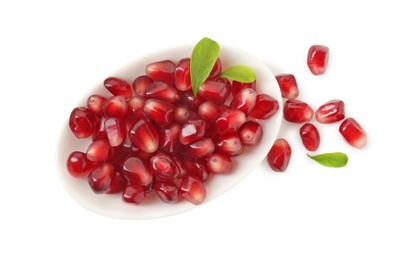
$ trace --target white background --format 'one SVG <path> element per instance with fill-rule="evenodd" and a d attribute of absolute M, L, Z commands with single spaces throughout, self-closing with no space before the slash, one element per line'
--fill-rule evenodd
<path fill-rule="evenodd" d="M 130 1 L 0 1 L 0 85 L 1 91 L 0 114 L 1 118 L 0 259 L 132 259 L 337 259 L 412 259 L 412 222 L 411 203 L 412 193 L 410 103 L 407 91 L 411 89 L 412 51 L 411 29 L 412 17 L 406 1 L 289 1 Z M 305 151 L 298 138 L 298 126 L 284 123 L 280 135 L 290 141 L 294 153 L 289 168 L 285 174 L 273 173 L 263 164 L 238 185 L 217 199 L 194 210 L 170 217 L 141 221 L 132 221 L 107 218 L 88 211 L 72 200 L 63 188 L 58 177 L 56 162 L 57 142 L 71 110 L 88 90 L 115 70 L 142 54 L 174 45 L 195 43 L 206 35 L 222 44 L 235 46 L 255 55 L 271 66 L 296 75 L 301 91 L 301 97 L 315 108 L 335 97 L 345 101 L 347 114 L 357 119 L 368 133 L 369 143 L 363 150 L 357 150 L 345 144 L 337 130 L 339 125 L 319 126 L 323 142 L 318 152 L 345 151 L 351 158 L 347 167 L 339 169 L 325 168 L 306 158 Z M 313 44 L 324 44 L 330 48 L 330 60 L 327 74 L 317 77 L 311 75 L 306 66 L 307 49 Z"/>

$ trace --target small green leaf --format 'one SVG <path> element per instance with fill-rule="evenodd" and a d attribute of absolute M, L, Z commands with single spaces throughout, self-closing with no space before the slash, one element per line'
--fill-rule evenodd
<path fill-rule="evenodd" d="M 250 83 L 256 80 L 256 76 L 254 72 L 250 67 L 242 65 L 235 65 L 223 71 L 220 76 L 227 79 L 234 80 L 240 82 L 246 83 Z"/>
<path fill-rule="evenodd" d="M 344 153 L 338 152 L 335 152 L 331 153 L 326 153 L 312 156 L 308 154 L 306 155 L 310 158 L 322 165 L 329 167 L 337 168 L 346 166 L 348 162 L 348 156 Z"/>
<path fill-rule="evenodd" d="M 198 42 L 192 51 L 190 63 L 190 73 L 193 93 L 196 96 L 199 89 L 201 85 L 207 78 L 210 74 L 219 55 L 220 50 L 220 46 L 217 42 L 205 37 Z"/>

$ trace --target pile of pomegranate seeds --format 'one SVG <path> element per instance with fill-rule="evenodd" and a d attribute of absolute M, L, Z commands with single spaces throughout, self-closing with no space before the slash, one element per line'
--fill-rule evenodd
<path fill-rule="evenodd" d="M 245 147 L 257 145 L 262 138 L 263 132 L 259 121 L 269 118 L 279 110 L 279 103 L 272 96 L 256 93 L 256 82 L 250 83 L 232 82 L 219 76 L 222 70 L 221 60 L 217 60 L 207 80 L 201 85 L 197 97 L 193 95 L 190 76 L 190 58 L 184 58 L 176 64 L 168 59 L 146 65 L 146 75 L 138 76 L 131 84 L 119 78 L 111 77 L 104 80 L 104 86 L 113 96 L 92 95 L 87 99 L 87 107 L 76 107 L 70 115 L 69 126 L 76 138 L 91 138 L 91 142 L 86 152 L 76 151 L 70 154 L 67 160 L 67 167 L 70 174 L 75 177 L 87 177 L 89 185 L 94 192 L 107 194 L 122 193 L 123 201 L 134 204 L 141 204 L 149 193 L 156 193 L 160 200 L 166 203 L 175 203 L 182 199 L 197 205 L 203 202 L 206 197 L 205 183 L 215 174 L 226 174 L 232 170 L 232 157 L 241 155 Z"/>
<path fill-rule="evenodd" d="M 352 146 L 359 149 L 365 146 L 367 142 L 366 133 L 355 119 L 351 118 L 345 118 L 344 102 L 340 100 L 331 100 L 322 105 L 314 112 L 310 106 L 306 103 L 296 99 L 299 94 L 298 86 L 294 75 L 290 74 L 282 74 L 275 76 L 281 90 L 282 96 L 286 100 L 284 104 L 284 119 L 292 123 L 303 124 L 300 128 L 299 132 L 303 145 L 308 151 L 313 152 L 317 150 L 320 144 L 320 137 L 319 132 L 315 125 L 310 123 L 314 115 L 317 122 L 323 124 L 329 124 L 338 122 L 344 120 L 339 127 L 339 131 L 347 143 Z M 273 145 L 267 157 L 267 162 L 272 169 L 277 172 L 284 172 L 288 166 L 292 152 L 289 143 L 284 139 L 278 139 Z M 310 70 L 314 75 L 320 75 L 325 73 L 327 66 L 329 51 L 328 47 L 320 45 L 312 45 L 308 52 L 307 63 Z"/>

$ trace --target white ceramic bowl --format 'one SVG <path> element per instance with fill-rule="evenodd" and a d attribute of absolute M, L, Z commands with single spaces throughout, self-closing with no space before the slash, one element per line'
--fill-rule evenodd
<path fill-rule="evenodd" d="M 165 204 L 157 198 L 155 192 L 150 193 L 146 201 L 137 206 L 122 202 L 120 194 L 110 195 L 93 193 L 85 178 L 78 179 L 71 176 L 66 169 L 66 159 L 71 152 L 76 150 L 85 151 L 91 139 L 80 140 L 71 133 L 68 124 L 64 126 L 60 141 L 58 158 L 59 162 L 59 174 L 64 187 L 74 200 L 84 207 L 94 212 L 110 217 L 130 219 L 142 219 L 162 217 L 178 213 L 201 206 L 196 206 L 184 201 L 174 204 Z M 280 129 L 283 113 L 281 105 L 279 111 L 269 119 L 260 121 L 263 128 L 263 137 L 260 143 L 256 146 L 246 150 L 243 154 L 233 159 L 233 168 L 231 174 L 215 176 L 206 184 L 207 194 L 205 204 L 226 192 L 243 179 L 251 172 L 264 160 Z M 220 58 L 224 69 L 237 64 L 247 65 L 255 71 L 257 82 L 257 92 L 269 94 L 282 104 L 281 93 L 272 71 L 260 61 L 251 55 L 241 50 L 226 46 L 221 46 Z M 182 46 L 150 54 L 140 58 L 109 76 L 119 77 L 131 82 L 138 76 L 144 74 L 146 64 L 159 60 L 169 59 L 176 62 L 183 57 L 190 57 L 193 46 Z M 77 106 L 85 106 L 87 98 L 91 94 L 102 94 L 108 96 L 108 92 L 101 83 L 91 89 L 88 96 L 79 97 L 79 103 L 74 103 L 73 108 Z M 70 112 L 68 110 L 67 119 Z"/>

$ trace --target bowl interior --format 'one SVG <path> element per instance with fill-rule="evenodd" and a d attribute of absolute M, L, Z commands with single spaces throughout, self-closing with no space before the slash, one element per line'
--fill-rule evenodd
<path fill-rule="evenodd" d="M 120 194 L 110 195 L 103 194 L 97 195 L 90 189 L 86 180 L 73 178 L 66 170 L 66 160 L 69 154 L 76 150 L 85 151 L 91 140 L 78 140 L 71 132 L 67 123 L 63 128 L 58 149 L 58 156 L 59 174 L 64 187 L 74 200 L 84 207 L 94 212 L 110 217 L 132 219 L 143 219 L 167 216 L 198 207 L 188 202 L 184 201 L 174 204 L 166 204 L 157 199 L 154 192 L 148 194 L 148 198 L 140 205 L 136 206 L 122 202 Z M 206 186 L 207 196 L 206 203 L 224 193 L 243 179 L 259 165 L 265 158 L 279 132 L 282 120 L 282 105 L 279 111 L 269 119 L 260 121 L 263 129 L 263 138 L 257 146 L 246 149 L 242 155 L 233 158 L 233 168 L 230 174 L 219 176 L 213 176 Z M 221 46 L 220 58 L 224 69 L 237 64 L 247 65 L 255 71 L 257 80 L 257 92 L 272 95 L 281 105 L 282 101 L 281 94 L 273 72 L 259 60 L 244 51 L 229 46 Z M 158 52 L 141 57 L 134 62 L 108 76 L 119 77 L 131 82 L 138 76 L 144 74 L 145 66 L 149 63 L 159 60 L 169 59 L 175 62 L 185 57 L 190 57 L 192 46 L 182 46 Z M 78 106 L 85 106 L 88 95 L 99 94 L 110 96 L 108 92 L 101 83 L 91 89 L 89 94 L 79 100 Z"/>

